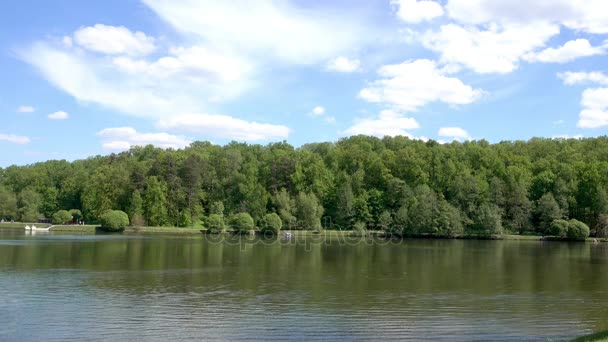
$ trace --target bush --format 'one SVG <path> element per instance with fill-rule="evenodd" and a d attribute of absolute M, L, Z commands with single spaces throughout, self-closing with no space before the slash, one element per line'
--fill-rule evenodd
<path fill-rule="evenodd" d="M 568 221 L 560 219 L 555 219 L 557 220 L 553 220 L 547 231 L 548 236 L 553 236 L 563 238 L 567 237 L 569 225 Z"/>
<path fill-rule="evenodd" d="M 100 220 L 102 229 L 106 231 L 116 232 L 117 231 L 122 231 L 129 224 L 129 220 L 128 216 L 125 212 L 117 210 L 110 210 L 101 215 Z"/>
<path fill-rule="evenodd" d="M 218 214 L 210 214 L 207 219 L 207 223 L 206 225 L 210 233 L 217 234 L 222 232 L 226 229 L 225 228 L 224 220 L 222 216 Z"/>
<path fill-rule="evenodd" d="M 357 221 L 353 226 L 353 230 L 352 235 L 358 237 L 362 237 L 366 235 L 366 227 L 365 223 L 361 222 L 362 221 Z"/>
<path fill-rule="evenodd" d="M 573 219 L 569 221 L 567 235 L 568 239 L 577 240 L 585 240 L 590 234 L 590 230 L 588 226 L 584 223 L 577 220 Z"/>
<path fill-rule="evenodd" d="M 52 220 L 53 224 L 63 224 L 69 222 L 71 222 L 72 218 L 72 216 L 68 211 L 64 210 L 59 210 L 59 211 L 52 215 Z"/>
<path fill-rule="evenodd" d="M 282 227 L 282 221 L 280 217 L 275 213 L 269 213 L 271 214 L 266 214 L 263 218 L 261 224 L 261 231 L 264 233 L 278 234 Z"/>
<path fill-rule="evenodd" d="M 234 215 L 231 221 L 231 225 L 235 232 L 240 233 L 246 233 L 254 229 L 254 222 L 250 214 L 246 213 L 239 213 L 235 215 Z"/>

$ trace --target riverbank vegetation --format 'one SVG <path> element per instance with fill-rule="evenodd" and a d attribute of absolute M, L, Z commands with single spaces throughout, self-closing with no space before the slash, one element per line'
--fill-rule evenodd
<path fill-rule="evenodd" d="M 504 234 L 533 235 L 550 235 L 567 239 L 581 239 L 585 235 L 601 237 L 608 235 L 608 138 L 568 139 L 539 139 L 491 144 L 484 140 L 460 143 L 440 144 L 434 141 L 423 142 L 402 137 L 377 138 L 364 136 L 353 136 L 334 143 L 315 143 L 296 148 L 284 142 L 261 146 L 234 142 L 223 146 L 198 141 L 181 150 L 165 150 L 151 146 L 132 148 L 126 152 L 71 162 L 55 160 L 23 166 L 11 166 L 0 170 L 0 219 L 32 222 L 44 216 L 62 223 L 67 219 L 66 212 L 71 213 L 74 221 L 99 222 L 106 211 L 115 210 L 125 211 L 132 226 L 206 227 L 213 231 L 262 229 L 272 231 L 280 229 L 299 230 L 350 230 L 355 227 L 357 232 L 380 230 L 401 236 L 469 236 L 486 237 Z"/>

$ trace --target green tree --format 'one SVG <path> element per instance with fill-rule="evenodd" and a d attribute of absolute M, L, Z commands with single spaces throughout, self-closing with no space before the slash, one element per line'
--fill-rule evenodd
<path fill-rule="evenodd" d="M 17 198 L 18 214 L 18 220 L 22 222 L 36 222 L 41 216 L 39 211 L 39 207 L 42 201 L 42 196 L 38 193 L 30 189 L 26 189 L 19 193 Z"/>
<path fill-rule="evenodd" d="M 166 188 L 164 184 L 159 181 L 157 177 L 152 176 L 147 179 L 143 203 L 146 222 L 151 226 L 161 226 L 165 225 L 169 222 L 167 214 L 165 191 Z"/>
<path fill-rule="evenodd" d="M 537 203 L 535 216 L 537 217 L 538 226 L 540 233 L 546 234 L 554 220 L 562 219 L 562 212 L 557 202 L 554 197 L 551 193 L 546 193 L 540 198 Z"/>
<path fill-rule="evenodd" d="M 253 219 L 249 213 L 239 213 L 234 215 L 231 221 L 231 226 L 235 232 L 240 233 L 247 233 L 254 229 L 254 223 Z"/>
<path fill-rule="evenodd" d="M 0 219 L 13 220 L 17 219 L 17 196 L 13 192 L 2 186 L 0 186 Z"/>
<path fill-rule="evenodd" d="M 324 211 L 323 207 L 319 202 L 316 196 L 312 193 L 308 193 L 300 192 L 296 200 L 297 213 L 296 215 L 299 221 L 302 225 L 302 229 L 317 230 L 322 230 L 321 221 Z"/>
<path fill-rule="evenodd" d="M 218 214 L 211 214 L 207 217 L 206 226 L 209 232 L 215 234 L 223 232 L 225 229 L 224 217 Z"/>
<path fill-rule="evenodd" d="M 563 238 L 567 237 L 569 224 L 568 221 L 561 219 L 555 219 L 551 224 L 549 228 L 546 232 L 547 235 L 556 237 Z"/>
<path fill-rule="evenodd" d="M 268 233 L 276 235 L 278 234 L 282 227 L 282 221 L 280 217 L 275 213 L 271 213 L 264 215 L 264 216 L 261 222 L 261 232 L 266 233 L 264 234 Z"/>
<path fill-rule="evenodd" d="M 63 224 L 71 222 L 72 218 L 72 216 L 68 211 L 64 210 L 60 210 L 58 211 L 52 215 L 52 220 L 54 224 Z"/>
<path fill-rule="evenodd" d="M 589 237 L 590 231 L 589 227 L 584 223 L 575 219 L 571 219 L 568 226 L 567 237 L 573 240 L 584 240 Z"/>
<path fill-rule="evenodd" d="M 124 230 L 124 228 L 128 226 L 129 222 L 128 216 L 125 212 L 117 210 L 111 210 L 104 212 L 100 217 L 101 228 L 106 231 L 115 232 Z"/>

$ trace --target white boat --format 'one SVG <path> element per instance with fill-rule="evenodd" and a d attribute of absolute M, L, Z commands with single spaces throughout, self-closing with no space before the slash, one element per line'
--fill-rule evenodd
<path fill-rule="evenodd" d="M 54 226 L 50 226 L 45 228 L 38 228 L 34 225 L 30 226 L 32 227 L 26 225 L 25 228 L 25 230 L 38 231 L 48 231 Z"/>

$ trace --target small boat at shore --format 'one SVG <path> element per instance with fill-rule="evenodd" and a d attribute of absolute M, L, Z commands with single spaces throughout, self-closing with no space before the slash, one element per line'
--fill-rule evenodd
<path fill-rule="evenodd" d="M 25 228 L 25 230 L 34 231 L 48 231 L 53 227 L 51 226 L 44 228 L 38 228 L 34 225 L 30 226 L 26 225 Z"/>

